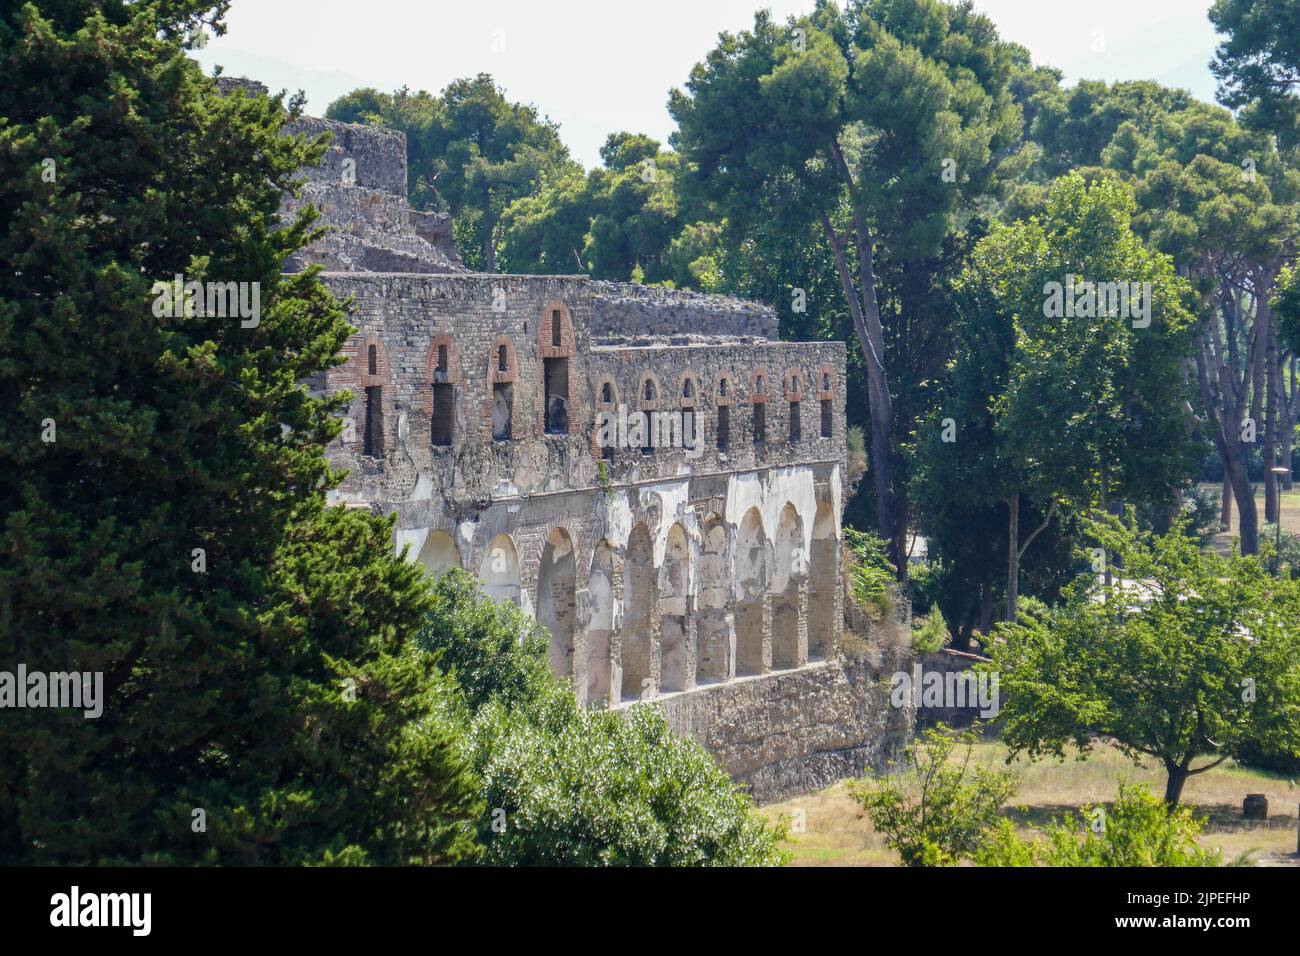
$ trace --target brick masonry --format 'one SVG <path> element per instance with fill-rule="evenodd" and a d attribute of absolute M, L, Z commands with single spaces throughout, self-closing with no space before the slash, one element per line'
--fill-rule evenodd
<path fill-rule="evenodd" d="M 336 231 L 290 265 L 323 264 L 325 283 L 349 306 L 356 331 L 343 350 L 346 362 L 310 383 L 316 390 L 352 392 L 343 435 L 328 450 L 333 464 L 349 473 L 332 500 L 397 516 L 396 548 L 435 574 L 457 565 L 479 576 L 486 593 L 534 612 L 552 633 L 549 660 L 587 704 L 617 707 L 657 699 L 679 731 L 700 740 L 736 776 L 764 795 L 780 794 L 874 765 L 895 745 L 898 718 L 882 711 L 863 666 L 841 659 L 844 595 L 839 546 L 845 452 L 843 342 L 782 343 L 773 309 L 733 299 L 564 276 L 473 274 L 461 267 L 446 220 L 406 209 L 405 143 L 400 133 L 313 119 L 296 122 L 294 132 L 333 134 L 331 150 L 287 212 L 312 201 Z"/>

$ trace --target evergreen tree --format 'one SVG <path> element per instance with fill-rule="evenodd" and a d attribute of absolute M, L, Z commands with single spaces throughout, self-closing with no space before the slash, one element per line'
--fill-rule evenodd
<path fill-rule="evenodd" d="M 281 135 L 301 104 L 238 92 L 224 97 L 184 51 L 203 24 L 220 33 L 227 3 L 210 0 L 50 0 L 4 8 L 0 21 L 0 372 L 0 669 L 103 674 L 102 716 L 51 708 L 0 710 L 0 863 L 454 861 L 472 853 L 473 783 L 455 691 L 408 642 L 430 605 L 419 571 L 392 554 L 390 521 L 325 507 L 324 493 L 338 481 L 323 456 L 345 396 L 315 400 L 300 383 L 333 363 L 351 329 L 315 273 L 281 276 L 282 262 L 314 235 L 310 216 L 284 224 L 278 208 L 298 169 L 319 160 L 326 143 Z M 185 309 L 166 290 L 178 274 L 186 281 L 236 283 L 247 310 Z"/>

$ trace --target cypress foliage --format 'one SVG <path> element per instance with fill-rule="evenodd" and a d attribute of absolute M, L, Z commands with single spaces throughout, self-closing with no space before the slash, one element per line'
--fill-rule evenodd
<path fill-rule="evenodd" d="M 458 693 L 410 643 L 431 605 L 418 570 L 392 555 L 390 521 L 325 507 L 324 492 L 338 481 L 323 456 L 344 398 L 313 399 L 300 382 L 332 364 L 351 328 L 315 273 L 281 276 L 282 262 L 314 234 L 311 216 L 283 224 L 277 212 L 297 170 L 319 160 L 326 143 L 280 134 L 299 102 L 220 93 L 185 54 L 186 39 L 203 21 L 219 33 L 226 3 L 209 0 L 43 0 L 0 11 L 0 670 L 103 672 L 103 715 L 93 720 L 68 709 L 0 709 L 0 863 L 174 862 L 178 863 L 445 862 L 472 856 L 477 803 Z M 257 284 L 258 315 L 165 314 L 155 285 L 181 275 L 185 281 Z"/>

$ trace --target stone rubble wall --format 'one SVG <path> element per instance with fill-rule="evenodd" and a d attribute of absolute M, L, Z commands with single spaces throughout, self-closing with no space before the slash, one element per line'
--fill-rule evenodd
<path fill-rule="evenodd" d="M 911 738 L 915 713 L 889 704 L 890 653 L 911 646 L 904 632 L 857 659 L 843 656 L 844 591 L 838 546 L 828 552 L 817 543 L 838 540 L 843 501 L 845 345 L 839 342 L 783 343 L 773 308 L 732 298 L 573 277 L 469 274 L 459 262 L 449 217 L 408 208 L 405 136 L 396 131 L 305 117 L 290 124 L 289 133 L 333 136 L 325 156 L 283 210 L 289 216 L 311 202 L 332 231 L 289 263 L 290 271 L 322 263 L 326 285 L 341 299 L 351 299 L 355 333 L 342 350 L 347 361 L 308 382 L 315 393 L 353 392 L 349 431 L 329 448 L 331 463 L 350 472 L 330 501 L 396 516 L 395 547 L 434 572 L 456 565 L 476 574 L 495 598 L 514 601 L 552 629 L 548 658 L 585 701 L 624 707 L 640 696 L 663 708 L 674 731 L 697 740 L 760 801 L 772 801 L 887 765 Z M 596 437 L 598 411 L 620 407 L 698 417 L 705 447 L 697 456 L 675 447 L 619 448 L 605 455 Z M 566 359 L 568 428 L 546 431 L 544 361 Z M 512 389 L 511 436 L 494 439 L 494 388 Z M 435 383 L 453 411 L 450 445 L 433 439 Z M 910 628 L 902 601 L 894 621 L 875 625 L 883 632 Z M 377 421 L 380 453 L 366 455 L 363 434 Z M 728 408 L 730 442 L 720 448 L 722 407 Z M 266 92 L 259 84 L 227 80 L 224 88 Z M 762 651 L 740 668 L 741 646 Z M 754 441 L 759 420 L 767 441 Z"/>
<path fill-rule="evenodd" d="M 779 321 L 774 309 L 768 306 L 724 296 L 606 281 L 593 281 L 592 336 L 606 344 L 648 345 L 665 338 L 675 345 L 724 339 L 776 341 L 779 337 Z"/>
<path fill-rule="evenodd" d="M 895 620 L 879 626 L 895 631 L 885 643 L 887 651 L 876 659 L 841 657 L 794 671 L 781 672 L 698 689 L 692 693 L 663 698 L 659 702 L 673 731 L 701 744 L 737 782 L 748 785 L 750 795 L 762 805 L 824 788 L 840 780 L 887 770 L 913 738 L 916 712 L 909 703 L 898 709 L 890 704 L 890 674 L 911 667 L 904 608 Z"/>
<path fill-rule="evenodd" d="M 964 707 L 924 705 L 924 700 L 917 710 L 917 730 L 932 728 L 941 723 L 951 728 L 967 728 L 977 720 L 987 723 L 988 718 L 981 718 L 978 706 L 968 705 Z M 987 657 L 946 648 L 938 652 L 921 656 L 919 662 L 923 669 L 922 673 L 955 674 L 961 675 L 971 670 L 976 664 L 989 662 Z"/>
<path fill-rule="evenodd" d="M 290 218 L 310 203 L 321 213 L 320 224 L 329 228 L 330 232 L 289 260 L 288 271 L 298 271 L 315 262 L 332 271 L 383 273 L 464 273 L 456 253 L 449 218 L 438 213 L 420 213 L 410 209 L 407 197 L 406 142 L 404 134 L 389 129 L 304 117 L 287 124 L 284 132 L 312 137 L 328 132 L 332 139 L 320 164 L 303 172 L 306 180 L 298 197 L 285 197 L 281 212 Z"/>

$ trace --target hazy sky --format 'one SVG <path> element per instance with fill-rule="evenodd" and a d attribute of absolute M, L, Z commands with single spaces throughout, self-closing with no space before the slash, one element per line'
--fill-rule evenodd
<path fill-rule="evenodd" d="M 418 2 L 407 0 L 234 0 L 227 19 L 228 33 L 195 54 L 204 65 L 223 64 L 227 73 L 259 79 L 274 89 L 305 90 L 310 114 L 320 115 L 334 98 L 360 85 L 390 90 L 403 86 L 437 92 L 455 78 L 488 71 L 514 100 L 530 101 L 560 126 L 562 139 L 585 166 L 598 164 L 598 148 L 612 130 L 642 131 L 665 141 L 673 126 L 666 109 L 668 89 L 684 83 L 692 66 L 714 46 L 718 32 L 749 28 L 755 8 L 769 6 L 779 20 L 812 9 L 813 0 L 765 3 L 761 0 L 471 0 L 464 2 Z M 1036 61 L 1061 68 L 1069 81 L 1083 78 L 1111 80 L 1151 78 L 1213 101 L 1215 84 L 1208 67 L 1217 40 L 1206 14 L 1212 0 L 977 0 L 976 5 L 994 20 L 1003 36 L 1029 47 Z"/>

